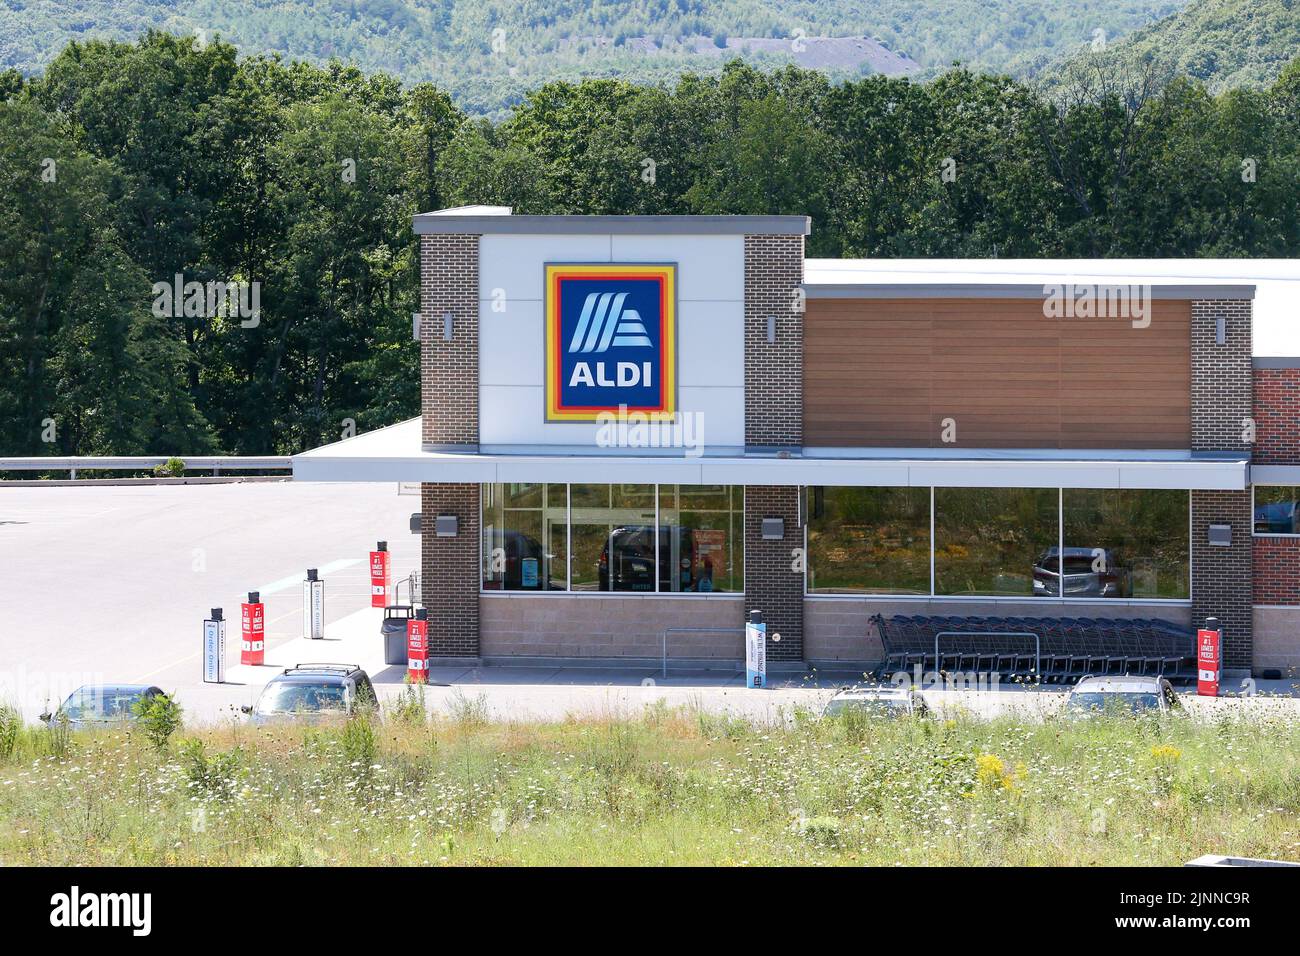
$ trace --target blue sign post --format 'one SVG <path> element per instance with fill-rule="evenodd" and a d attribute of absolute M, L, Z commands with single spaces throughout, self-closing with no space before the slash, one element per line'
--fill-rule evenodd
<path fill-rule="evenodd" d="M 766 624 L 761 621 L 761 611 L 752 611 L 750 619 L 745 626 L 746 678 L 746 686 L 761 688 L 766 686 Z"/>

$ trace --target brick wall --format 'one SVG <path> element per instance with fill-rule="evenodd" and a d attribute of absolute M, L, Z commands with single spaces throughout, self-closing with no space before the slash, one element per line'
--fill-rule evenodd
<path fill-rule="evenodd" d="M 767 656 L 774 661 L 798 661 L 803 659 L 803 574 L 796 570 L 796 549 L 803 549 L 803 538 L 798 519 L 798 489 L 793 487 L 747 486 L 745 493 L 745 615 L 756 609 L 762 611 L 768 634 Z M 763 540 L 761 534 L 762 518 L 784 518 L 784 538 L 780 540 Z M 774 642 L 771 635 L 780 633 L 781 641 Z"/>
<path fill-rule="evenodd" d="M 424 235 L 420 237 L 421 273 L 421 355 L 423 442 L 427 445 L 477 445 L 479 440 L 479 378 L 478 374 L 479 280 L 478 257 L 479 237 L 475 235 Z M 444 339 L 445 315 L 451 313 L 453 326 L 450 342 Z"/>
<path fill-rule="evenodd" d="M 479 655 L 479 595 L 480 579 L 479 548 L 480 522 L 479 485 L 472 483 L 422 483 L 422 507 L 423 523 L 421 565 L 422 602 L 428 610 L 429 624 L 428 631 L 431 657 L 473 657 Z M 437 515 L 455 515 L 458 519 L 458 534 L 454 537 L 437 537 L 432 530 Z"/>
<path fill-rule="evenodd" d="M 1253 462 L 1261 464 L 1300 464 L 1300 368 L 1256 368 L 1254 372 L 1254 417 L 1256 425 L 1256 441 L 1253 454 Z"/>
<path fill-rule="evenodd" d="M 745 236 L 744 245 L 745 446 L 750 447 L 798 447 L 802 445 L 803 353 L 803 311 L 798 289 L 803 280 L 804 236 Z M 773 315 L 776 319 L 774 344 L 768 341 L 768 321 Z"/>
<path fill-rule="evenodd" d="M 1191 360 L 1192 366 L 1192 451 L 1247 451 L 1251 446 L 1246 440 L 1245 423 L 1254 413 L 1252 402 L 1252 302 L 1248 300 L 1198 300 L 1192 302 Z M 1226 321 L 1224 346 L 1216 344 L 1217 320 L 1221 315 Z"/>
<path fill-rule="evenodd" d="M 1254 401 L 1257 432 L 1253 463 L 1271 465 L 1300 465 L 1300 368 L 1255 368 L 1254 373 Z M 1263 536 L 1254 538 L 1254 604 L 1264 606 L 1287 606 L 1300 608 L 1300 538 Z M 1300 611 L 1256 609 L 1255 668 L 1276 667 L 1287 670 L 1300 666 L 1300 627 L 1295 627 Z"/>
<path fill-rule="evenodd" d="M 1255 537 L 1254 542 L 1254 603 L 1261 605 L 1300 605 L 1300 538 L 1290 537 Z"/>
<path fill-rule="evenodd" d="M 743 637 L 744 605 L 739 596 L 604 596 L 592 594 L 578 596 L 487 594 L 480 596 L 480 646 L 483 657 L 661 658 L 665 630 L 672 628 L 720 628 L 729 632 L 669 633 L 667 651 L 670 659 L 716 660 L 734 665 L 744 659 Z"/>
<path fill-rule="evenodd" d="M 1252 593 L 1253 519 L 1250 490 L 1240 492 L 1192 491 L 1192 554 L 1193 623 L 1199 626 L 1207 616 L 1219 617 L 1225 632 L 1224 667 L 1232 669 L 1249 669 L 1252 665 L 1253 597 Z M 1192 302 L 1191 357 L 1192 385 L 1192 451 L 1197 452 L 1248 452 L 1252 449 L 1246 424 L 1253 417 L 1252 326 L 1251 300 L 1197 300 Z M 1210 547 L 1207 542 L 1209 524 L 1229 524 L 1232 530 L 1232 547 Z M 1217 323 L 1221 316 L 1225 323 L 1225 344 L 1217 344 Z"/>
<path fill-rule="evenodd" d="M 1232 669 L 1249 669 L 1252 665 L 1252 581 L 1253 549 L 1251 492 L 1245 491 L 1192 491 L 1192 549 L 1193 623 L 1200 626 L 1208 615 L 1218 617 L 1224 629 L 1224 667 Z M 1233 530 L 1231 547 L 1210 547 L 1207 542 L 1209 524 L 1229 524 Z"/>

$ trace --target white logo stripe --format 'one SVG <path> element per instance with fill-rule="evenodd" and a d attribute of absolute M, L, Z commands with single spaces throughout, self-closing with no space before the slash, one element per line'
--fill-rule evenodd
<path fill-rule="evenodd" d="M 578 324 L 573 335 L 568 351 L 572 353 L 577 352 L 585 335 L 590 322 L 596 299 L 595 294 L 589 294 L 585 300 Z"/>
<path fill-rule="evenodd" d="M 596 350 L 603 353 L 608 349 L 613 338 L 622 310 L 623 303 L 627 297 L 628 293 L 618 293 L 609 309 L 607 317 L 604 323 L 599 343 Z"/>
<path fill-rule="evenodd" d="M 591 325 L 588 331 L 583 347 L 580 351 L 587 353 L 592 352 L 595 348 L 609 315 L 609 303 L 614 293 L 601 293 L 599 297 Z"/>

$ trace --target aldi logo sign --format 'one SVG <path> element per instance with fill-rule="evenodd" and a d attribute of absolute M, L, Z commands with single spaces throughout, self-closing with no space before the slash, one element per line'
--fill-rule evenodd
<path fill-rule="evenodd" d="M 675 264 L 601 264 L 549 264 L 545 265 L 546 351 L 546 421 L 551 422 L 596 422 L 602 413 L 643 412 L 652 420 L 671 419 L 675 412 L 676 390 L 675 322 L 676 318 Z"/>

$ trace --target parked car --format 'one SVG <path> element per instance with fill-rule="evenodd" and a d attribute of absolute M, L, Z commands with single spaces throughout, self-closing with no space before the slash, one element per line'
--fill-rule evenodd
<path fill-rule="evenodd" d="M 1060 549 L 1051 546 L 1038 557 L 1032 570 L 1034 595 L 1048 597 L 1088 597 L 1121 598 L 1132 596 L 1132 572 L 1121 564 L 1112 550 L 1067 546 L 1064 550 L 1064 591 L 1058 590 L 1058 581 L 1061 577 Z"/>
<path fill-rule="evenodd" d="M 352 715 L 360 704 L 376 702 L 377 698 L 368 674 L 357 665 L 320 663 L 316 664 L 301 664 L 284 670 L 266 685 L 254 706 L 241 708 L 258 724 L 283 720 L 304 719 L 311 720 L 323 717 Z"/>
<path fill-rule="evenodd" d="M 1183 708 L 1170 682 L 1162 677 L 1148 676 L 1086 676 L 1073 686 L 1065 701 L 1065 714 L 1075 717 L 1099 714 L 1170 714 L 1182 712 Z"/>
<path fill-rule="evenodd" d="M 159 687 L 150 685 L 102 685 L 94 684 L 81 686 L 75 691 L 53 712 L 40 715 L 40 719 L 47 724 L 65 723 L 72 729 L 86 729 L 118 725 L 135 721 L 137 717 L 137 706 L 165 693 Z"/>
<path fill-rule="evenodd" d="M 882 717 L 928 716 L 929 709 L 921 693 L 910 687 L 888 687 L 856 688 L 839 691 L 828 703 L 824 710 L 824 716 L 834 716 L 850 711 L 860 711 Z"/>

